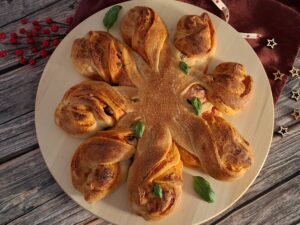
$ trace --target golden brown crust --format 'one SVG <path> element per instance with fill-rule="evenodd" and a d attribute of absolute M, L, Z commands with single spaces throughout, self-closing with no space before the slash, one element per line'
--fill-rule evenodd
<path fill-rule="evenodd" d="M 147 220 L 157 220 L 169 215 L 180 202 L 182 191 L 182 179 L 183 161 L 185 165 L 196 168 L 217 179 L 228 181 L 241 177 L 251 166 L 253 159 L 251 147 L 232 125 L 222 118 L 216 108 L 226 113 L 236 112 L 242 108 L 249 98 L 252 89 L 252 80 L 247 74 L 243 66 L 236 63 L 224 63 L 219 65 L 211 75 L 200 75 L 206 68 L 209 60 L 215 49 L 215 32 L 209 16 L 205 13 L 200 16 L 187 15 L 181 18 L 178 23 L 173 47 L 166 39 L 168 34 L 164 23 L 153 9 L 146 7 L 133 7 L 121 20 L 121 30 L 124 41 L 144 59 L 132 55 L 130 49 L 107 32 L 92 31 L 84 38 L 75 40 L 72 50 L 72 59 L 79 72 L 92 79 L 101 79 L 111 84 L 125 85 L 113 88 L 104 82 L 86 81 L 71 88 L 65 95 L 56 111 L 56 123 L 69 133 L 77 135 L 90 134 L 104 128 L 115 126 L 112 130 L 101 131 L 81 144 L 73 156 L 71 168 L 73 185 L 84 194 L 87 201 L 94 202 L 104 197 L 120 184 L 128 165 L 129 158 L 135 153 L 134 160 L 129 172 L 128 183 L 129 197 L 135 211 Z M 146 127 L 143 136 L 138 140 L 132 137 L 132 124 L 138 120 L 143 121 Z M 200 115 L 196 116 L 190 100 L 195 97 L 200 99 L 202 107 Z M 189 76 L 184 75 L 179 65 L 180 60 L 188 63 L 189 69 Z M 162 190 L 162 198 L 154 193 L 154 185 L 159 185 Z M 138 70 L 135 61 L 139 63 Z M 143 76 L 141 81 L 140 70 Z"/>
<path fill-rule="evenodd" d="M 180 155 L 182 161 L 184 165 L 188 167 L 201 169 L 201 163 L 198 157 L 195 155 L 191 153 L 185 149 L 178 145 L 177 145 Z"/>
<path fill-rule="evenodd" d="M 147 131 L 140 141 L 134 161 L 130 169 L 128 179 L 128 188 L 131 201 L 136 212 L 147 220 L 156 220 L 166 216 L 177 206 L 181 198 L 182 174 L 182 164 L 177 147 L 172 141 L 169 131 L 165 128 L 157 126 Z M 159 184 L 163 191 L 163 197 L 161 198 L 154 194 L 153 188 L 155 184 Z"/>
<path fill-rule="evenodd" d="M 174 140 L 185 145 L 185 149 L 195 156 L 197 156 L 200 161 L 201 169 L 216 179 L 228 181 L 242 177 L 244 174 L 250 167 L 253 161 L 253 155 L 252 150 L 249 144 L 233 126 L 221 117 L 214 115 L 213 113 L 205 112 L 199 117 L 185 112 L 179 119 L 185 118 L 185 120 L 182 124 L 182 130 L 176 132 L 182 132 L 184 136 L 186 131 L 189 141 L 182 142 L 181 137 L 173 136 Z"/>
<path fill-rule="evenodd" d="M 157 68 L 159 60 L 159 56 L 168 35 L 167 29 L 165 25 L 157 13 L 153 9 L 146 7 L 140 7 L 138 6 L 133 8 L 122 18 L 121 25 L 121 31 L 124 41 L 141 55 L 146 62 L 152 67 Z"/>
<path fill-rule="evenodd" d="M 233 114 L 241 110 L 246 104 L 249 100 L 253 91 L 253 82 L 252 78 L 248 75 L 244 66 L 240 64 L 231 62 L 226 62 L 228 63 L 223 63 L 217 66 L 212 75 L 203 75 L 200 80 L 201 85 L 205 88 L 207 92 L 207 96 L 208 100 L 222 112 L 229 114 Z"/>
<path fill-rule="evenodd" d="M 103 80 L 111 84 L 117 84 L 127 86 L 135 86 L 141 80 L 134 60 L 129 49 L 107 32 L 97 31 L 90 31 L 85 38 L 77 39 L 73 42 L 71 57 L 74 64 L 80 73 L 92 79 L 99 80 Z"/>
<path fill-rule="evenodd" d="M 119 129 L 117 130 L 103 131 L 88 139 L 79 146 L 74 155 L 71 164 L 72 182 L 75 188 L 84 194 L 86 201 L 91 203 L 99 200 L 106 196 L 110 193 L 125 179 L 129 163 L 128 159 L 132 156 L 135 150 L 136 144 L 127 140 L 132 136 L 132 131 L 127 129 Z"/>
<path fill-rule="evenodd" d="M 102 79 L 97 72 L 92 62 L 92 58 L 88 39 L 84 38 L 79 38 L 74 41 L 72 46 L 71 53 L 71 57 L 72 61 L 79 73 L 91 79 L 96 80 L 102 80 Z"/>
<path fill-rule="evenodd" d="M 186 15 L 181 18 L 178 22 L 175 34 L 174 43 L 175 47 L 183 54 L 187 57 L 186 61 L 189 66 L 193 66 L 193 69 L 197 71 L 196 73 L 205 72 L 207 68 L 208 63 L 212 55 L 214 54 L 216 46 L 215 33 L 213 25 L 210 18 L 207 13 L 203 13 L 203 14 L 199 16 L 195 15 Z"/>
<path fill-rule="evenodd" d="M 112 87 L 105 83 L 100 81 L 85 81 L 70 88 L 65 94 L 57 108 L 55 114 L 55 123 L 70 134 L 80 136 L 87 136 L 97 131 L 114 125 L 125 112 L 125 99 L 116 91 Z"/>

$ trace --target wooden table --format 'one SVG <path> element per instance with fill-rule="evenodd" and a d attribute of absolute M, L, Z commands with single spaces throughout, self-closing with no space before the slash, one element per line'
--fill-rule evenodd
<path fill-rule="evenodd" d="M 33 224 L 37 223 L 50 224 L 110 224 L 105 221 L 96 217 L 72 201 L 61 189 L 50 174 L 43 160 L 36 137 L 34 121 L 34 104 L 38 83 L 47 59 L 40 59 L 35 66 L 25 65 L 20 65 L 15 57 L 9 57 L 1 59 L 0 70 L 0 224 Z M 293 108 L 300 107 L 300 103 L 290 99 L 292 89 L 300 88 L 300 78 L 289 81 L 282 94 L 275 110 L 275 131 L 270 153 L 262 170 L 254 183 L 244 196 L 235 204 L 223 213 L 205 224 L 296 224 L 300 222 L 300 124 L 291 115 Z M 73 14 L 79 1 L 47 0 L 7 0 L 0 2 L 0 32 L 7 32 L 14 31 L 19 25 L 19 20 L 25 16 L 30 19 L 43 19 L 49 17 L 57 19 L 64 18 Z M 276 133 L 281 124 L 289 127 L 289 135 L 283 138 Z M 299 56 L 296 66 L 300 65 Z"/>

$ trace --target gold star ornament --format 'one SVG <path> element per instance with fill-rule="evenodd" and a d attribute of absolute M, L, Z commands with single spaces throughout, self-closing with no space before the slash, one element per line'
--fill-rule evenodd
<path fill-rule="evenodd" d="M 267 43 L 268 41 L 267 46 L 268 47 L 269 47 L 273 49 L 277 44 L 278 43 L 276 43 L 274 38 L 270 39 L 267 39 Z"/>
<path fill-rule="evenodd" d="M 296 108 L 298 109 L 294 109 L 294 111 L 291 115 L 293 116 L 295 120 L 299 120 L 300 118 L 300 108 Z"/>
<path fill-rule="evenodd" d="M 298 91 L 293 91 L 291 92 L 292 94 L 291 98 L 297 101 L 300 99 L 300 89 L 296 90 Z"/>
<path fill-rule="evenodd" d="M 277 132 L 283 136 L 281 137 L 286 137 L 284 136 L 288 135 L 288 128 L 286 127 L 280 126 L 280 130 Z"/>
<path fill-rule="evenodd" d="M 299 69 L 298 69 L 293 66 L 291 70 L 289 70 L 290 74 L 291 74 L 292 78 L 299 77 Z"/>
<path fill-rule="evenodd" d="M 282 79 L 284 75 L 285 74 L 281 73 L 278 69 L 276 73 L 273 73 L 275 82 L 277 80 L 282 80 Z"/>

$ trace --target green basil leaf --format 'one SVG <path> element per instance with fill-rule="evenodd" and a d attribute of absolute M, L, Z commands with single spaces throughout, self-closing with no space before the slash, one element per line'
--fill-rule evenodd
<path fill-rule="evenodd" d="M 194 189 L 199 195 L 205 201 L 210 203 L 215 202 L 216 198 L 215 194 L 210 185 L 208 181 L 203 178 L 199 176 L 195 176 L 194 179 Z"/>
<path fill-rule="evenodd" d="M 164 197 L 163 196 L 163 192 L 161 186 L 157 183 L 155 183 L 153 187 L 153 190 L 154 194 L 160 198 Z"/>
<path fill-rule="evenodd" d="M 118 17 L 118 15 L 120 11 L 122 8 L 122 6 L 118 5 L 114 5 L 116 6 L 111 7 L 107 12 L 104 17 L 103 22 L 104 25 L 107 29 L 108 30 L 111 28 L 116 21 Z"/>
<path fill-rule="evenodd" d="M 197 116 L 198 115 L 199 115 L 201 111 L 202 107 L 202 104 L 200 100 L 198 99 L 200 98 L 194 97 L 193 97 L 190 102 L 191 102 L 192 105 Z"/>
<path fill-rule="evenodd" d="M 134 123 L 133 128 L 133 133 L 136 138 L 141 138 L 143 135 L 145 128 L 145 124 L 141 121 L 136 121 L 138 122 Z"/>
<path fill-rule="evenodd" d="M 186 74 L 188 74 L 189 68 L 189 66 L 187 65 L 188 64 L 182 61 L 179 63 L 179 65 L 180 69 Z"/>

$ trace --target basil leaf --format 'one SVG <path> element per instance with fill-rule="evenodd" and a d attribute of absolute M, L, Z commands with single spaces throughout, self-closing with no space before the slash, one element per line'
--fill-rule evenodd
<path fill-rule="evenodd" d="M 201 111 L 202 107 L 202 104 L 200 100 L 198 99 L 200 98 L 194 97 L 193 97 L 190 102 L 191 102 L 192 105 L 197 116 L 198 115 L 199 115 Z"/>
<path fill-rule="evenodd" d="M 179 63 L 179 65 L 180 69 L 186 74 L 188 74 L 189 66 L 187 65 L 188 64 L 182 61 Z"/>
<path fill-rule="evenodd" d="M 215 194 L 212 189 L 208 181 L 203 178 L 199 176 L 195 176 L 197 177 L 194 177 L 194 189 L 199 195 L 202 199 L 209 203 L 215 202 L 216 198 Z"/>
<path fill-rule="evenodd" d="M 133 126 L 133 133 L 136 138 L 141 138 L 143 135 L 145 128 L 145 124 L 141 121 L 137 121 Z"/>
<path fill-rule="evenodd" d="M 153 190 L 154 194 L 160 198 L 164 197 L 163 196 L 163 192 L 161 186 L 157 183 L 155 183 L 153 187 Z"/>
<path fill-rule="evenodd" d="M 116 21 L 118 17 L 118 15 L 120 11 L 122 8 L 122 6 L 118 5 L 114 5 L 116 6 L 111 7 L 107 12 L 104 17 L 103 22 L 104 25 L 107 29 L 107 31 L 111 28 Z"/>

